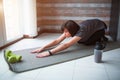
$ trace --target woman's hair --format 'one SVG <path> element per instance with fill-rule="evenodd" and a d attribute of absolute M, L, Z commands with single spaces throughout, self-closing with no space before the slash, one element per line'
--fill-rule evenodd
<path fill-rule="evenodd" d="M 76 34 L 79 29 L 80 28 L 78 24 L 72 20 L 68 20 L 68 21 L 64 23 L 61 27 L 62 32 L 65 30 L 63 29 L 67 29 L 68 30 L 72 37 Z"/>

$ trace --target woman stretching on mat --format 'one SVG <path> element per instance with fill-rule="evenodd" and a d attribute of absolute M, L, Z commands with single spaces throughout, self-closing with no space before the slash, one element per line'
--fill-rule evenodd
<path fill-rule="evenodd" d="M 107 28 L 106 24 L 102 21 L 98 19 L 90 19 L 92 20 L 87 20 L 82 22 L 79 24 L 78 24 L 75 22 L 71 20 L 69 20 L 65 23 L 62 25 L 61 29 L 63 32 L 61 36 L 59 36 L 59 37 L 48 44 L 42 47 L 32 51 L 32 53 L 41 53 L 36 56 L 38 58 L 39 58 L 48 56 L 56 54 L 56 53 L 66 49 L 73 45 L 74 44 L 78 42 L 79 44 L 92 45 L 96 43 L 97 41 L 101 41 L 102 40 L 107 41 L 108 39 L 103 35 L 105 35 L 105 31 Z M 65 38 L 69 38 L 67 37 L 72 37 L 68 42 L 61 44 L 58 43 L 62 42 Z M 43 51 L 47 48 L 57 45 L 58 44 L 59 44 L 58 46 L 50 50 L 43 52 L 41 51 Z"/>

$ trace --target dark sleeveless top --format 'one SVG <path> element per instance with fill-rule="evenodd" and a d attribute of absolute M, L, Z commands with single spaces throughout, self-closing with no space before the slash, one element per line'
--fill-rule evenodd
<path fill-rule="evenodd" d="M 107 28 L 106 24 L 102 21 L 98 19 L 90 19 L 92 20 L 87 20 L 82 22 L 79 24 L 80 28 L 75 35 L 76 36 L 82 37 L 80 38 L 82 39 L 78 42 L 84 42 L 85 41 L 93 34 L 97 31 L 104 29 L 108 29 Z"/>

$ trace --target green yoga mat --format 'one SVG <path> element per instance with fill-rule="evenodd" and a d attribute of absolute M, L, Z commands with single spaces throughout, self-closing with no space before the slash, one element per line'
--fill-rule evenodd
<path fill-rule="evenodd" d="M 12 64 L 8 63 L 6 59 L 5 59 L 9 66 L 9 69 L 14 72 L 22 72 L 31 70 L 39 68 L 48 66 L 64 62 L 80 58 L 85 57 L 91 55 L 93 55 L 94 47 L 95 46 L 87 46 L 80 44 L 82 45 L 78 44 L 76 44 L 72 46 L 64 51 L 63 51 L 58 54 L 53 55 L 48 57 L 40 58 L 36 58 L 36 55 L 35 54 L 31 54 L 30 52 L 35 49 L 37 48 L 29 49 L 27 49 L 15 51 L 13 52 L 20 55 L 22 55 L 22 61 L 17 63 Z M 112 42 L 108 43 L 108 44 L 104 51 L 106 51 L 118 48 L 120 47 L 120 43 L 118 42 Z"/>

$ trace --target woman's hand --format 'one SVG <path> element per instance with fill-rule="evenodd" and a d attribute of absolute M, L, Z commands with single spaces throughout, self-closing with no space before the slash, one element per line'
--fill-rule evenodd
<path fill-rule="evenodd" d="M 46 57 L 50 55 L 48 51 L 45 52 L 37 54 L 36 58 L 37 57 L 38 58 Z"/>
<path fill-rule="evenodd" d="M 39 53 L 43 51 L 45 49 L 43 48 L 39 48 L 34 50 L 33 49 L 32 53 Z"/>

